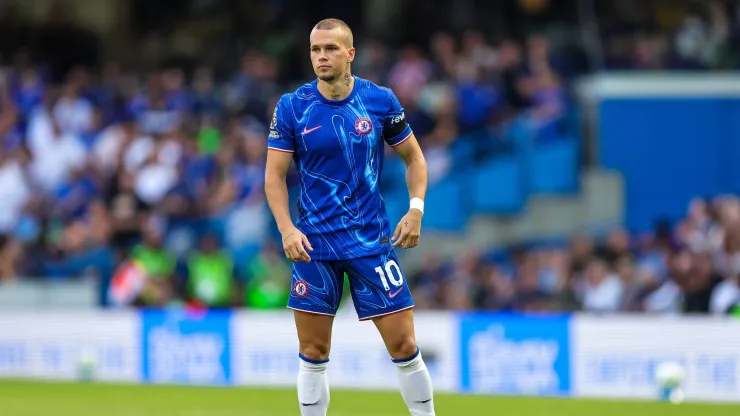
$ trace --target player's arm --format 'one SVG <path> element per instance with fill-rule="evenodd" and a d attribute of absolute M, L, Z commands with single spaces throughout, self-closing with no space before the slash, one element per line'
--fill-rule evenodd
<path fill-rule="evenodd" d="M 393 238 L 394 241 L 393 246 L 398 246 L 404 248 L 412 248 L 418 245 L 420 236 L 421 222 L 423 215 L 423 203 L 427 189 L 428 179 L 427 165 L 420 146 L 413 133 L 410 134 L 403 143 L 393 147 L 395 151 L 399 154 L 404 161 L 406 166 L 406 180 L 410 198 L 410 208 L 407 214 L 401 220 L 397 226 Z"/>
<path fill-rule="evenodd" d="M 290 215 L 289 206 L 289 199 L 286 178 L 292 159 L 292 153 L 285 152 L 272 149 L 268 149 L 267 156 L 265 178 L 265 191 L 269 206 L 276 221 L 279 231 L 283 234 L 294 226 Z"/>
<path fill-rule="evenodd" d="M 285 253 L 287 258 L 292 261 L 310 261 L 311 259 L 306 250 L 313 250 L 306 236 L 295 227 L 290 216 L 288 191 L 286 180 L 295 148 L 292 133 L 292 129 L 284 119 L 286 111 L 285 95 L 277 104 L 271 125 L 268 140 L 268 148 L 265 175 L 265 191 L 268 204 L 276 221 L 279 230 L 281 234 Z"/>
<path fill-rule="evenodd" d="M 423 201 L 426 193 L 428 182 L 426 161 L 420 146 L 414 134 L 411 132 L 406 140 L 393 148 L 396 152 L 403 160 L 406 166 L 406 179 L 410 197 L 412 199 L 417 198 Z M 416 209 L 417 212 L 423 213 L 421 209 Z"/>
<path fill-rule="evenodd" d="M 384 137 L 386 142 L 391 145 L 404 161 L 406 166 L 406 179 L 410 198 L 410 209 L 397 225 L 392 240 L 394 240 L 393 246 L 404 248 L 412 248 L 418 245 L 424 206 L 424 200 L 428 181 L 427 164 L 419 144 L 406 120 L 401 106 L 394 94 L 390 93 L 391 108 L 389 116 L 386 120 L 384 127 Z"/>

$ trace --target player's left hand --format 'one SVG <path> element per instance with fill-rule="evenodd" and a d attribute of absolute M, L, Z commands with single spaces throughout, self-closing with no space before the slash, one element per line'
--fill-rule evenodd
<path fill-rule="evenodd" d="M 406 249 L 412 248 L 418 245 L 420 236 L 421 222 L 423 215 L 421 211 L 412 208 L 401 220 L 398 224 L 393 235 L 392 239 L 394 242 L 392 247 L 400 247 Z"/>

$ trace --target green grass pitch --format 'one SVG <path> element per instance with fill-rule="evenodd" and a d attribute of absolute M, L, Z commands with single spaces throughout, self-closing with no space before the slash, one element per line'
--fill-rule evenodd
<path fill-rule="evenodd" d="M 236 388 L 215 388 L 65 383 L 14 381 L 0 381 L 0 415 L 5 416 L 257 416 L 295 416 L 300 414 L 294 392 L 290 389 L 284 390 Z M 689 404 L 673 405 L 663 403 L 532 398 L 517 398 L 447 395 L 438 395 L 435 399 L 438 416 L 476 416 L 481 415 L 514 416 L 740 416 L 740 405 Z M 332 394 L 329 416 L 408 416 L 399 394 L 388 393 L 336 390 Z"/>

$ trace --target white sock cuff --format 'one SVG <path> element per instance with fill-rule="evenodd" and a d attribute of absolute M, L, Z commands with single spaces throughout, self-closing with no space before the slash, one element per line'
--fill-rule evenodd
<path fill-rule="evenodd" d="M 307 358 L 301 354 L 299 354 L 299 365 L 301 370 L 312 372 L 323 372 L 328 368 L 329 359 L 321 360 L 312 360 Z"/>
<path fill-rule="evenodd" d="M 417 352 L 413 355 L 405 359 L 392 359 L 393 363 L 400 368 L 405 369 L 412 369 L 416 367 L 421 363 L 423 363 L 422 355 L 420 349 L 417 348 Z"/>

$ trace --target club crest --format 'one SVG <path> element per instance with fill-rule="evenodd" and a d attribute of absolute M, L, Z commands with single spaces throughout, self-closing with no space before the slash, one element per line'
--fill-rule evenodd
<path fill-rule="evenodd" d="M 354 125 L 357 133 L 364 136 L 370 134 L 373 129 L 373 125 L 370 119 L 365 117 L 361 117 L 356 120 Z"/>
<path fill-rule="evenodd" d="M 310 292 L 310 289 L 308 283 L 304 280 L 298 280 L 294 283 L 293 290 L 293 295 L 299 298 L 307 298 Z"/>

